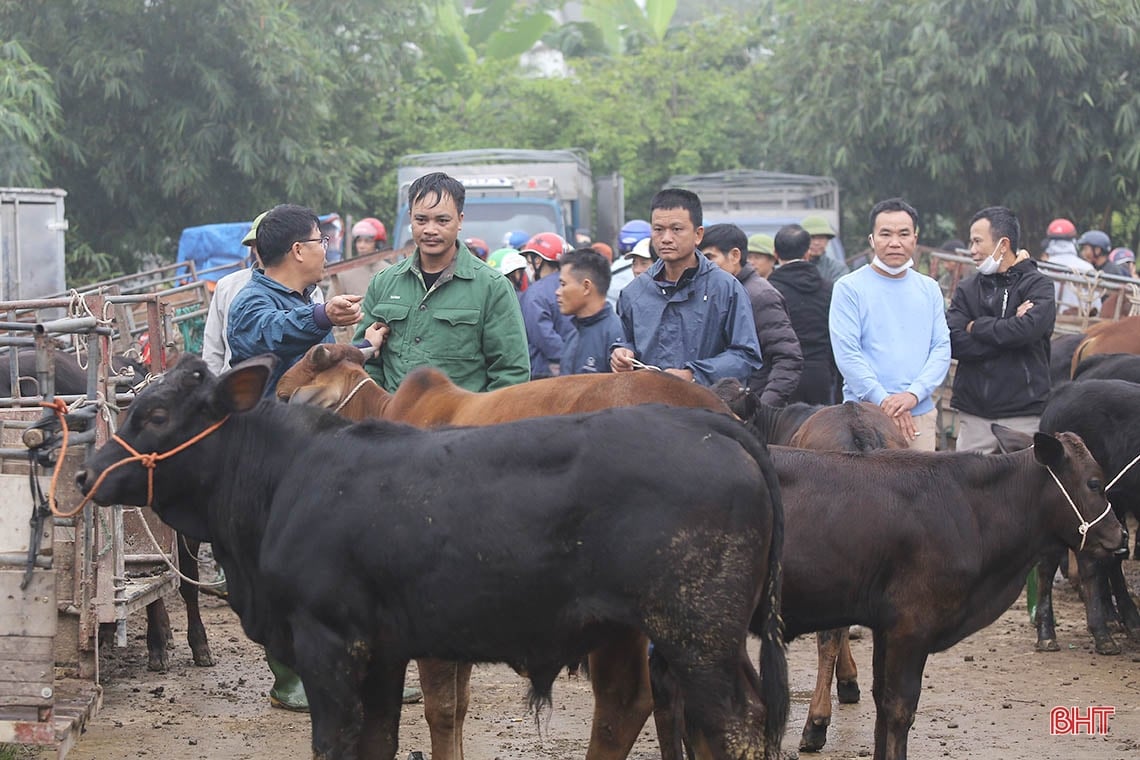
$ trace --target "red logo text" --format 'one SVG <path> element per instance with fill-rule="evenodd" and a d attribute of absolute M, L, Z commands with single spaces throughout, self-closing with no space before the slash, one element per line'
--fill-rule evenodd
<path fill-rule="evenodd" d="M 1102 734 L 1107 734 L 1109 730 L 1108 719 L 1115 714 L 1115 706 L 1091 706 L 1083 710 L 1077 707 L 1056 706 L 1050 711 L 1050 735 L 1071 735 L 1083 733 L 1091 735 Z"/>

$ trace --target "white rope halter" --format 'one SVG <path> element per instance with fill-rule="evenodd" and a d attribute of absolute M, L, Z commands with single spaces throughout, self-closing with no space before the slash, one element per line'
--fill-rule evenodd
<path fill-rule="evenodd" d="M 357 383 L 357 384 L 337 406 L 333 411 L 338 414 L 353 398 L 360 389 L 369 383 L 373 382 L 371 377 L 366 377 Z"/>
<path fill-rule="evenodd" d="M 1049 473 L 1062 492 L 1080 522 L 1078 529 L 1081 539 L 1079 551 L 1083 551 L 1087 537 L 1088 530 L 1099 522 L 1111 512 L 1111 503 L 1106 502 L 1106 508 L 1100 515 L 1090 522 L 1085 520 L 1084 516 L 1080 512 L 1073 500 L 1051 467 L 1046 467 Z"/>

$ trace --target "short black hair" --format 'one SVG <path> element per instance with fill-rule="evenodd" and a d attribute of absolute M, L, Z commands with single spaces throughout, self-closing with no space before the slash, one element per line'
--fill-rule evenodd
<path fill-rule="evenodd" d="M 416 179 L 410 186 L 408 196 L 409 212 L 416 202 L 433 197 L 432 206 L 438 205 L 444 195 L 453 199 L 458 212 L 463 213 L 465 198 L 465 188 L 461 182 L 443 172 L 433 172 Z"/>
<path fill-rule="evenodd" d="M 703 223 L 703 213 L 700 198 L 691 191 L 679 188 L 666 188 L 656 193 L 651 200 L 650 211 L 661 210 L 683 209 L 687 211 L 694 227 L 701 227 Z"/>
<path fill-rule="evenodd" d="M 1011 250 L 1015 253 L 1019 250 L 1020 226 L 1019 222 L 1013 211 L 1006 207 L 1000 206 L 990 206 L 982 209 L 973 215 L 970 221 L 971 226 L 976 222 L 983 219 L 988 220 L 990 224 L 991 239 L 996 242 L 1002 237 L 1008 238 Z"/>
<path fill-rule="evenodd" d="M 746 233 L 736 225 L 728 223 L 713 224 L 705 229 L 700 248 L 716 248 L 723 253 L 727 254 L 732 248 L 740 249 L 742 261 L 748 254 L 748 242 Z"/>
<path fill-rule="evenodd" d="M 562 255 L 560 262 L 564 272 L 567 266 L 573 267 L 573 275 L 580 279 L 590 279 L 603 295 L 608 291 L 611 281 L 611 266 L 604 256 L 591 248 L 579 248 Z"/>
<path fill-rule="evenodd" d="M 780 228 L 774 237 L 774 251 L 779 261 L 789 261 L 801 259 L 805 256 L 811 245 L 811 236 L 806 229 L 799 224 L 789 224 Z"/>
<path fill-rule="evenodd" d="M 873 206 L 869 215 L 870 226 L 873 234 L 874 226 L 878 215 L 888 212 L 903 211 L 907 213 L 911 218 L 916 231 L 918 230 L 919 224 L 919 218 L 917 210 L 903 199 L 899 197 L 895 197 L 880 201 Z"/>
<path fill-rule="evenodd" d="M 319 218 L 313 209 L 293 204 L 279 204 L 269 211 L 259 224 L 256 235 L 257 250 L 264 266 L 272 266 L 281 261 L 294 243 L 310 239 L 314 228 L 319 228 Z"/>

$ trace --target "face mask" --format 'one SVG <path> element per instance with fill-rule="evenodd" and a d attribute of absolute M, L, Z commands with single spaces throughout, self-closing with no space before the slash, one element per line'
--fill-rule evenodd
<path fill-rule="evenodd" d="M 908 259 L 906 263 L 897 267 L 887 265 L 876 255 L 875 255 L 872 262 L 875 267 L 891 275 L 898 275 L 903 273 L 914 265 L 912 260 Z"/>
<path fill-rule="evenodd" d="M 994 274 L 998 271 L 1002 258 L 1000 240 L 992 254 L 986 257 L 982 262 L 977 265 L 977 272 L 981 275 L 986 276 Z"/>

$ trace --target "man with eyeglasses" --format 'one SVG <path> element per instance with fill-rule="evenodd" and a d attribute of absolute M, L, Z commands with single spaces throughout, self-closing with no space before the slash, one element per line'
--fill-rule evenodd
<path fill-rule="evenodd" d="M 344 294 L 335 296 L 324 303 L 312 303 L 310 297 L 316 284 L 323 276 L 328 238 L 320 234 L 318 217 L 312 209 L 290 204 L 281 204 L 269 211 L 257 226 L 256 243 L 263 268 L 254 270 L 249 281 L 231 303 L 227 328 L 227 337 L 232 354 L 231 365 L 266 352 L 276 354 L 280 360 L 266 387 L 266 395 L 272 398 L 277 379 L 315 344 L 333 342 L 332 327 L 353 325 L 361 321 L 360 296 Z"/>

